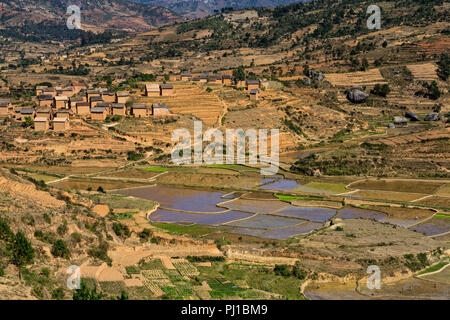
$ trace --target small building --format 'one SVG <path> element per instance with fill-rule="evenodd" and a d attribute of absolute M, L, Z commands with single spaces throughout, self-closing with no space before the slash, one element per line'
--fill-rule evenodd
<path fill-rule="evenodd" d="M 115 103 L 111 105 L 112 115 L 126 116 L 126 108 L 125 104 L 117 103 Z"/>
<path fill-rule="evenodd" d="M 90 107 L 93 108 L 99 103 L 103 103 L 104 102 L 102 98 L 103 97 L 97 96 L 95 96 L 90 98 Z"/>
<path fill-rule="evenodd" d="M 128 102 L 129 98 L 130 98 L 129 93 L 128 91 L 118 91 L 116 94 L 116 103 L 124 103 Z"/>
<path fill-rule="evenodd" d="M 70 129 L 70 120 L 67 118 L 61 118 L 57 117 L 53 119 L 53 130 L 56 132 L 62 132 L 66 131 Z"/>
<path fill-rule="evenodd" d="M 181 80 L 181 76 L 177 75 L 170 74 L 169 77 L 169 81 L 177 81 Z"/>
<path fill-rule="evenodd" d="M 107 114 L 111 114 L 111 109 L 112 103 L 104 102 L 101 102 L 97 103 L 95 107 L 101 107 L 106 109 Z"/>
<path fill-rule="evenodd" d="M 51 88 L 47 87 L 48 88 L 43 88 L 42 93 L 40 94 L 45 95 L 52 95 L 50 96 L 55 97 L 57 92 L 55 88 Z"/>
<path fill-rule="evenodd" d="M 174 94 L 174 86 L 170 84 L 161 84 L 160 87 L 161 92 L 161 96 L 173 96 Z"/>
<path fill-rule="evenodd" d="M 46 106 L 51 107 L 53 104 L 53 96 L 48 94 L 42 94 L 38 96 L 39 107 L 40 106 Z"/>
<path fill-rule="evenodd" d="M 38 107 L 36 110 L 35 114 L 36 118 L 45 118 L 49 120 L 53 119 L 52 118 L 52 109 L 49 107 Z"/>
<path fill-rule="evenodd" d="M 70 119 L 73 115 L 73 111 L 69 109 L 60 109 L 56 111 L 56 117 L 59 118 L 66 118 Z"/>
<path fill-rule="evenodd" d="M 131 108 L 131 115 L 133 115 L 135 117 L 144 117 L 148 116 L 148 108 L 146 104 L 133 104 Z"/>
<path fill-rule="evenodd" d="M 208 77 L 208 81 L 206 82 L 213 84 L 221 84 L 223 83 L 222 76 L 221 74 L 213 74 Z"/>
<path fill-rule="evenodd" d="M 200 77 L 192 77 L 191 81 L 192 79 L 192 82 L 199 83 L 200 81 Z"/>
<path fill-rule="evenodd" d="M 191 81 L 192 77 L 193 76 L 189 73 L 181 73 L 181 81 Z"/>
<path fill-rule="evenodd" d="M 160 85 L 158 84 L 146 84 L 145 87 L 145 95 L 148 96 L 160 96 L 161 92 Z"/>
<path fill-rule="evenodd" d="M 43 90 L 49 88 L 46 86 L 36 86 L 36 96 L 38 96 L 42 94 L 43 94 Z"/>
<path fill-rule="evenodd" d="M 206 74 L 201 74 L 203 75 L 199 76 L 199 82 L 202 83 L 207 83 L 208 81 L 208 75 Z"/>
<path fill-rule="evenodd" d="M 87 102 L 78 102 L 76 105 L 76 114 L 79 115 L 86 115 L 90 114 L 90 104 Z"/>
<path fill-rule="evenodd" d="M 106 120 L 107 112 L 106 108 L 102 107 L 93 107 L 95 108 L 91 108 L 90 112 L 91 116 L 91 120 L 102 121 Z"/>
<path fill-rule="evenodd" d="M 93 97 L 101 97 L 101 95 L 100 91 L 96 90 L 88 90 L 86 93 L 86 101 L 91 101 L 89 100 Z"/>
<path fill-rule="evenodd" d="M 108 91 L 104 91 L 103 93 L 102 91 L 102 98 L 104 102 L 109 103 L 115 103 L 116 99 L 115 92 Z"/>
<path fill-rule="evenodd" d="M 19 111 L 16 117 L 17 120 L 21 121 L 25 121 L 25 120 L 27 117 L 34 118 L 35 114 L 35 109 L 33 108 L 22 107 Z"/>
<path fill-rule="evenodd" d="M 75 113 L 76 109 L 76 104 L 80 102 L 85 102 L 84 98 L 82 97 L 71 97 L 69 100 L 69 108 L 73 110 Z"/>
<path fill-rule="evenodd" d="M 223 80 L 223 84 L 226 85 L 232 85 L 233 79 L 233 77 L 229 75 L 223 75 L 222 80 Z"/>
<path fill-rule="evenodd" d="M 9 115 L 9 114 L 13 112 L 13 108 L 10 100 L 8 99 L 2 99 L 4 100 L 0 100 L 0 117 L 5 117 Z"/>
<path fill-rule="evenodd" d="M 251 90 L 250 91 L 250 100 L 259 100 L 259 96 L 260 94 L 258 89 L 253 89 Z"/>
<path fill-rule="evenodd" d="M 152 112 L 153 116 L 163 116 L 168 115 L 170 114 L 168 108 L 167 108 L 165 103 L 156 103 L 152 104 Z"/>
<path fill-rule="evenodd" d="M 49 119 L 46 117 L 36 117 L 34 120 L 34 130 L 37 131 L 47 131 L 49 128 Z"/>
<path fill-rule="evenodd" d="M 260 81 L 258 80 L 247 80 L 246 83 L 246 87 L 248 91 L 250 91 L 254 89 L 260 89 Z"/>
<path fill-rule="evenodd" d="M 60 90 L 58 90 L 58 95 L 70 97 L 71 96 L 74 94 L 73 87 L 66 87 Z"/>
<path fill-rule="evenodd" d="M 54 97 L 54 107 L 57 109 L 68 108 L 69 106 L 69 100 L 67 96 L 58 96 Z"/>

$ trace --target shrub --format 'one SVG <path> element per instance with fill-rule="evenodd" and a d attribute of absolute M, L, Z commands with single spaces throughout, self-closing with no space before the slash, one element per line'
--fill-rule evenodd
<path fill-rule="evenodd" d="M 371 91 L 372 94 L 377 95 L 382 97 L 386 97 L 390 92 L 391 91 L 389 85 L 387 84 L 379 85 L 381 84 L 376 84 L 374 88 Z"/>
<path fill-rule="evenodd" d="M 51 251 L 52 255 L 56 257 L 61 257 L 67 259 L 70 257 L 70 253 L 68 248 L 67 248 L 66 244 L 63 240 L 59 239 L 53 244 Z"/>
<path fill-rule="evenodd" d="M 124 225 L 120 223 L 113 223 L 112 228 L 116 235 L 120 237 L 127 238 L 131 235 L 131 232 L 128 226 Z"/>
<path fill-rule="evenodd" d="M 11 262 L 18 267 L 21 268 L 21 267 L 32 263 L 35 255 L 35 252 L 30 241 L 25 236 L 22 231 L 19 231 L 14 238 L 14 242 L 12 244 L 12 253 Z"/>

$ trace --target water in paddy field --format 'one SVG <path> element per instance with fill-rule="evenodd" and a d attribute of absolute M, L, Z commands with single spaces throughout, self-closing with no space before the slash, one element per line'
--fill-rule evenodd
<path fill-rule="evenodd" d="M 119 194 L 124 194 L 140 198 L 157 201 L 161 205 L 159 207 L 177 210 L 196 212 L 218 212 L 225 210 L 216 206 L 216 204 L 225 201 L 221 197 L 226 194 L 221 192 L 205 191 L 182 188 L 177 188 L 162 186 L 156 186 L 154 187 L 147 187 L 124 190 L 118 191 Z"/>
<path fill-rule="evenodd" d="M 382 220 L 386 218 L 387 218 L 387 214 L 375 211 L 373 211 L 357 208 L 346 208 L 341 210 L 340 210 L 337 216 L 337 218 L 344 219 L 355 219 L 362 218 L 367 219 Z"/>
<path fill-rule="evenodd" d="M 298 187 L 302 186 L 302 185 L 293 180 L 289 180 L 283 179 L 278 181 L 261 186 L 260 188 L 266 190 L 285 190 L 287 191 L 292 190 Z"/>
<path fill-rule="evenodd" d="M 208 214 L 195 214 L 159 209 L 158 211 L 150 216 L 150 221 L 153 222 L 183 223 L 192 223 L 204 225 L 209 225 L 216 226 L 225 223 L 251 217 L 253 215 L 238 211 L 229 211 L 224 213 Z"/>
<path fill-rule="evenodd" d="M 432 236 L 449 232 L 450 230 L 450 217 L 433 217 L 433 218 L 417 225 L 411 228 L 411 230 L 417 231 L 422 233 L 428 236 Z"/>
<path fill-rule="evenodd" d="M 325 222 L 327 221 L 336 214 L 336 210 L 332 209 L 325 208 L 309 207 L 302 207 L 290 206 L 286 208 L 276 212 L 272 213 L 272 215 L 302 219 L 318 222 Z"/>

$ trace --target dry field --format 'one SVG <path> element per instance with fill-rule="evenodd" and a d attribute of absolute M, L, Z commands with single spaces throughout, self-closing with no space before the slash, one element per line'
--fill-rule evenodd
<path fill-rule="evenodd" d="M 437 67 L 434 63 L 424 63 L 422 64 L 407 65 L 408 70 L 412 73 L 414 79 L 422 81 L 431 81 L 439 79 L 436 73 Z"/>
<path fill-rule="evenodd" d="M 325 79 L 329 81 L 333 85 L 339 87 L 366 86 L 373 86 L 376 84 L 383 84 L 387 82 L 385 80 L 378 69 L 372 69 L 367 71 L 361 71 L 349 73 L 343 73 L 325 74 Z"/>

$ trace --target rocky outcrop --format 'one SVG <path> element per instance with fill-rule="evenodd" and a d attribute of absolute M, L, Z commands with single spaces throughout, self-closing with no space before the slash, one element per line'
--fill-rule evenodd
<path fill-rule="evenodd" d="M 369 96 L 370 95 L 357 88 L 351 88 L 347 93 L 347 99 L 353 103 L 361 103 L 365 101 Z"/>

